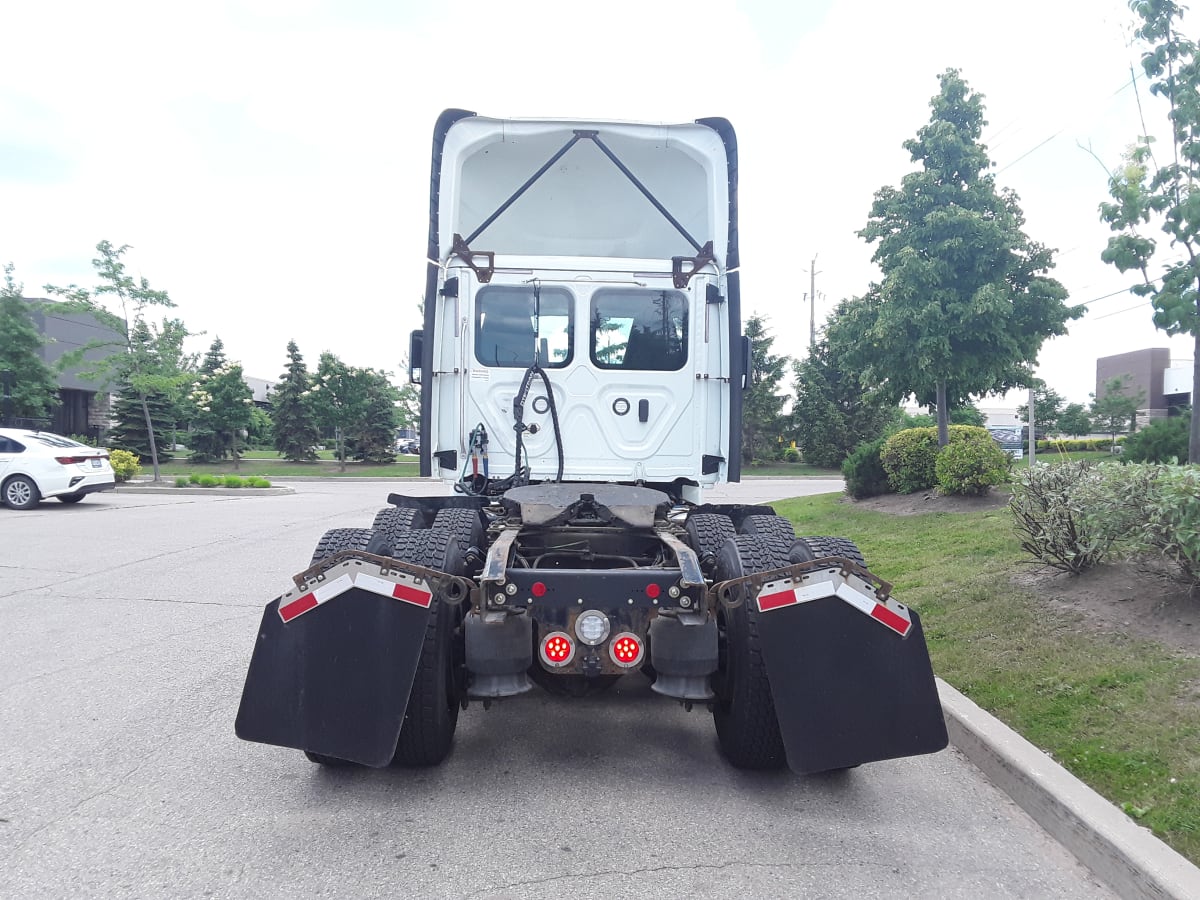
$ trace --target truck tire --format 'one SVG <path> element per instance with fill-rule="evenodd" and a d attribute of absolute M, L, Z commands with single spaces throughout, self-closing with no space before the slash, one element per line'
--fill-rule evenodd
<path fill-rule="evenodd" d="M 377 533 L 373 529 L 357 528 L 341 528 L 328 531 L 319 540 L 311 558 L 310 565 L 344 550 L 353 549 L 387 555 L 383 547 L 386 537 Z M 310 762 L 329 767 L 345 767 L 358 765 L 350 761 L 326 755 L 304 751 L 305 756 Z"/>
<path fill-rule="evenodd" d="M 740 533 L 760 535 L 785 540 L 791 543 L 796 537 L 792 523 L 786 518 L 776 515 L 752 515 L 746 517 L 741 524 Z"/>
<path fill-rule="evenodd" d="M 386 537 L 369 528 L 340 528 L 327 531 L 318 542 L 310 561 L 310 566 L 341 551 L 348 550 L 358 550 L 385 555 L 389 555 L 385 545 Z"/>
<path fill-rule="evenodd" d="M 786 765 L 787 760 L 760 645 L 758 614 L 750 602 L 744 601 L 732 610 L 720 605 L 718 615 L 720 659 L 718 673 L 712 678 L 715 697 L 713 713 L 719 744 L 726 759 L 737 768 L 760 770 L 780 769 Z M 714 580 L 721 581 L 789 565 L 790 541 L 759 534 L 743 534 L 727 540 L 717 555 Z"/>
<path fill-rule="evenodd" d="M 375 516 L 372 527 L 386 536 L 389 550 L 387 555 L 392 555 L 402 534 L 412 529 L 416 509 L 389 506 L 379 510 Z"/>
<path fill-rule="evenodd" d="M 415 767 L 437 765 L 449 754 L 456 728 L 461 699 L 465 696 L 466 677 L 461 608 L 436 600 L 431 607 L 423 646 L 392 765 Z M 396 558 L 453 575 L 467 575 L 466 550 L 482 540 L 482 526 L 477 511 L 466 509 L 445 509 L 438 512 L 431 529 L 410 531 L 402 537 L 396 549 Z"/>
<path fill-rule="evenodd" d="M 814 559 L 831 556 L 837 556 L 850 559 L 865 568 L 866 564 L 865 558 L 856 544 L 848 539 L 821 536 L 819 537 L 804 537 L 800 539 L 808 548 Z"/>
<path fill-rule="evenodd" d="M 730 517 L 719 514 L 703 513 L 688 517 L 685 527 L 689 544 L 696 553 L 703 571 L 710 572 L 715 564 L 717 555 L 724 543 L 737 533 Z"/>

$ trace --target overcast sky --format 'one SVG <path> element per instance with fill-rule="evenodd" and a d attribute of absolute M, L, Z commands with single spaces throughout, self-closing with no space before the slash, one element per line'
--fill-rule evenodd
<path fill-rule="evenodd" d="M 44 283 L 93 285 L 90 262 L 99 239 L 131 245 L 129 268 L 172 296 L 200 351 L 218 334 L 249 375 L 274 379 L 284 370 L 286 341 L 294 338 L 311 365 L 327 349 L 351 364 L 398 371 L 424 286 L 431 128 L 440 110 L 454 105 L 492 116 L 610 118 L 673 122 L 724 115 L 739 132 L 744 310 L 767 315 L 779 351 L 798 357 L 807 351 L 809 263 L 817 255 L 818 324 L 841 298 L 861 294 L 875 276 L 868 246 L 854 233 L 866 223 L 874 190 L 897 182 L 913 167 L 901 144 L 927 121 L 938 73 L 953 65 L 986 97 L 988 144 L 999 182 L 1020 194 L 1030 236 L 1059 250 L 1057 276 L 1089 313 L 1041 350 L 1038 373 L 1069 399 L 1087 402 L 1098 356 L 1168 345 L 1174 358 L 1191 359 L 1191 341 L 1154 330 L 1148 303 L 1123 291 L 1133 282 L 1099 260 L 1108 232 L 1097 217 L 1108 175 L 1139 131 L 1138 93 L 1152 131 L 1165 114 L 1143 85 L 1131 88 L 1130 14 L 1122 0 L 1011 0 L 1003 4 L 950 0 L 738 0 L 452 3 L 280 0 L 192 4 L 118 2 L 0 4 L 0 262 L 12 262 L 28 296 L 41 296 Z"/>

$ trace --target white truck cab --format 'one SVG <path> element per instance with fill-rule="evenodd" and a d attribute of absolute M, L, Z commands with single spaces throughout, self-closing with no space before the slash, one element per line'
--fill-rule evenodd
<path fill-rule="evenodd" d="M 564 120 L 503 120 L 449 110 L 435 130 L 425 328 L 415 335 L 410 358 L 422 387 L 422 473 L 449 480 L 518 475 L 517 481 L 577 481 L 664 485 L 682 499 L 698 500 L 700 487 L 739 479 L 741 395 L 748 356 L 740 332 L 736 212 L 736 142 L 729 123 L 719 119 L 676 125 Z M 477 445 L 486 434 L 486 457 Z"/>

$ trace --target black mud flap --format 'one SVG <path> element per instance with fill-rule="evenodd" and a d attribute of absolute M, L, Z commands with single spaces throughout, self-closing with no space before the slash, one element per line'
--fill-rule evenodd
<path fill-rule="evenodd" d="M 393 759 L 431 612 L 427 598 L 424 606 L 395 600 L 354 586 L 319 604 L 290 615 L 286 623 L 279 613 L 280 597 L 266 606 L 236 720 L 235 734 L 246 740 L 294 748 L 375 767 L 387 766 Z"/>
<path fill-rule="evenodd" d="M 948 745 L 948 737 L 919 616 L 910 609 L 911 626 L 904 637 L 838 597 L 831 596 L 758 613 L 761 647 L 789 767 L 801 775 L 855 766 L 863 763 L 940 751 Z"/>

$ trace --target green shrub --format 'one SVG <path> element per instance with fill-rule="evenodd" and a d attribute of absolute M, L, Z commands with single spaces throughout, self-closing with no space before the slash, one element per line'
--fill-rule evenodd
<path fill-rule="evenodd" d="M 799 463 L 801 460 L 801 454 L 797 448 L 788 446 L 783 453 L 783 461 L 790 463 Z"/>
<path fill-rule="evenodd" d="M 140 459 L 137 455 L 125 450 L 111 450 L 109 455 L 111 465 L 117 482 L 125 482 L 141 473 Z"/>
<path fill-rule="evenodd" d="M 880 452 L 880 458 L 891 488 L 897 492 L 906 494 L 933 487 L 936 483 L 935 465 L 938 449 L 936 427 L 917 427 L 898 432 L 886 440 Z"/>
<path fill-rule="evenodd" d="M 260 476 L 251 476 L 246 480 L 249 487 L 256 488 L 270 488 L 272 485 L 268 479 Z"/>
<path fill-rule="evenodd" d="M 1146 512 L 1145 536 L 1150 544 L 1179 566 L 1184 576 L 1194 583 L 1200 584 L 1200 466 L 1168 466 L 1155 468 L 1155 488 L 1143 501 Z M 1132 469 L 1142 467 L 1128 466 Z"/>
<path fill-rule="evenodd" d="M 212 475 L 208 474 L 204 474 L 199 476 L 195 483 L 203 487 L 214 487 L 219 483 L 219 479 Z"/>
<path fill-rule="evenodd" d="M 1133 462 L 1169 463 L 1175 461 L 1185 462 L 1188 458 L 1190 416 L 1179 416 L 1155 421 L 1126 439 L 1121 458 Z"/>
<path fill-rule="evenodd" d="M 1014 517 L 1015 528 L 1022 549 L 1051 567 L 1077 574 L 1101 562 L 1114 540 L 1113 532 L 1099 527 L 1103 518 L 1093 514 L 1092 500 L 1098 491 L 1102 476 L 1097 467 L 1085 460 L 1052 465 L 1037 465 L 1023 471 L 1014 487 L 1009 507 Z"/>
<path fill-rule="evenodd" d="M 203 476 L 197 473 L 193 473 L 188 476 L 190 483 L 195 485 L 199 485 Z"/>
<path fill-rule="evenodd" d="M 229 474 L 224 476 L 223 481 L 224 486 L 228 488 L 239 488 L 243 487 L 244 483 L 243 479 L 237 475 Z"/>
<path fill-rule="evenodd" d="M 190 479 L 186 476 L 177 476 L 174 481 L 176 487 L 186 487 L 190 485 Z"/>
<path fill-rule="evenodd" d="M 979 495 L 987 492 L 991 486 L 1005 483 L 1009 480 L 1011 468 L 1011 457 L 984 431 L 983 436 L 971 435 L 952 441 L 936 455 L 935 472 L 939 489 L 943 494 L 962 495 Z"/>
<path fill-rule="evenodd" d="M 887 473 L 882 466 L 881 451 L 887 439 L 881 438 L 871 442 L 865 442 L 856 447 L 841 465 L 847 493 L 858 500 L 891 492 Z"/>

